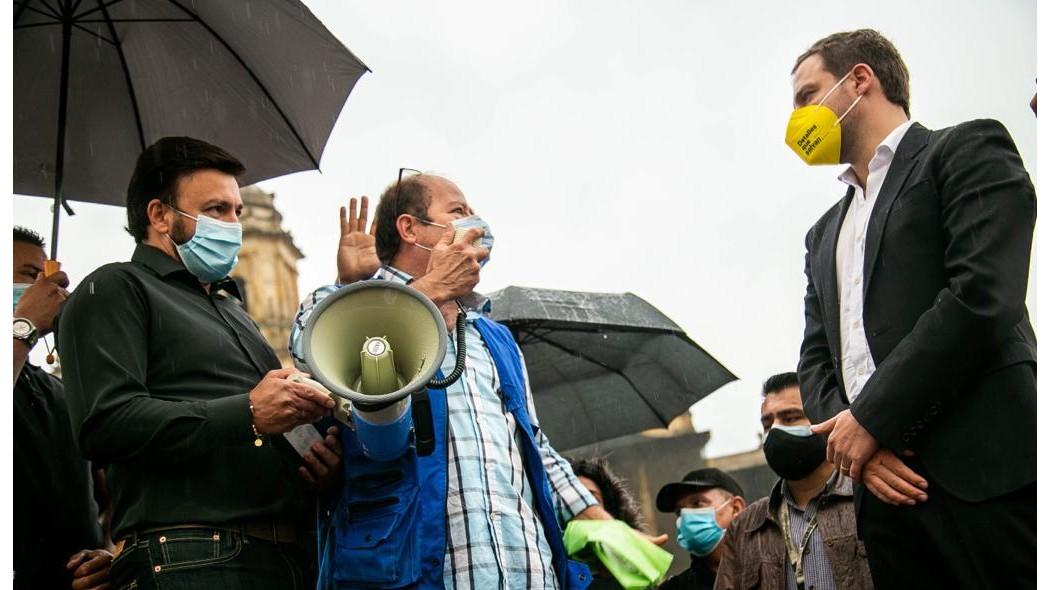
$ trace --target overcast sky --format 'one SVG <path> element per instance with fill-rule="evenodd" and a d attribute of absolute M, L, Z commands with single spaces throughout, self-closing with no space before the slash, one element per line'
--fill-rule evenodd
<path fill-rule="evenodd" d="M 1034 178 L 1035 118 L 1028 107 L 1036 77 L 1035 0 L 946 0 L 858 2 L 619 1 L 465 2 L 355 2 L 307 1 L 316 15 L 373 71 L 360 80 L 339 120 L 317 171 L 265 182 L 305 258 L 300 265 L 300 295 L 333 279 L 338 207 L 354 194 L 378 195 L 403 166 L 433 171 L 451 177 L 493 228 L 496 244 L 479 289 L 488 292 L 510 285 L 611 292 L 631 291 L 656 305 L 740 378 L 693 407 L 695 425 L 714 433 L 707 452 L 713 456 L 757 448 L 760 382 L 770 374 L 794 369 L 802 330 L 803 236 L 812 223 L 843 194 L 836 167 L 808 168 L 782 144 L 791 108 L 790 71 L 796 56 L 827 33 L 863 27 L 877 28 L 896 44 L 911 71 L 912 116 L 931 129 L 986 116 L 1006 124 Z M 74 282 L 102 263 L 129 258 L 133 245 L 122 229 L 124 211 L 118 208 L 74 203 L 77 215 L 63 220 L 60 257 Z M 43 198 L 15 197 L 14 221 L 50 234 L 49 205 Z"/>

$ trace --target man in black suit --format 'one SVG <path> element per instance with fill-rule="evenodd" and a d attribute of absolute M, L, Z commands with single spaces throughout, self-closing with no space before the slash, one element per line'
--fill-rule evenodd
<path fill-rule="evenodd" d="M 807 415 L 823 422 L 812 429 L 828 435 L 828 460 L 857 481 L 858 530 L 866 545 L 873 577 L 878 588 L 1026 588 L 1035 586 L 1036 340 L 1024 306 L 1036 210 L 1034 189 L 1008 131 L 997 121 L 977 120 L 933 132 L 910 120 L 907 69 L 893 44 L 872 29 L 831 34 L 800 55 L 793 70 L 794 112 L 788 131 L 787 144 L 809 163 L 849 163 L 841 178 L 849 187 L 844 198 L 821 217 L 806 236 L 806 326 L 798 371 Z"/>

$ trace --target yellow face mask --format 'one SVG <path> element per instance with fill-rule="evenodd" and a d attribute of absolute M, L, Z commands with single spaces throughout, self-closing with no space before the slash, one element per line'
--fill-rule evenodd
<path fill-rule="evenodd" d="M 832 165 L 841 163 L 841 131 L 840 122 L 856 105 L 863 95 L 858 96 L 841 117 L 823 103 L 848 77 L 848 72 L 825 95 L 818 104 L 803 106 L 793 111 L 787 126 L 785 142 L 803 161 L 810 165 Z"/>

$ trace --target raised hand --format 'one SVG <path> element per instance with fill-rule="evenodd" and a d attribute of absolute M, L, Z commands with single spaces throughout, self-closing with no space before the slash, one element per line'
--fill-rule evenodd
<path fill-rule="evenodd" d="M 26 289 L 14 310 L 14 317 L 21 317 L 30 320 L 38 330 L 41 336 L 52 332 L 54 319 L 69 295 L 66 289 L 70 283 L 67 276 L 64 272 L 60 271 L 49 276 L 39 273 L 35 282 Z"/>
<path fill-rule="evenodd" d="M 369 278 L 374 275 L 381 265 L 376 249 L 376 222 L 375 218 L 366 232 L 366 228 L 369 208 L 368 196 L 362 196 L 359 212 L 356 198 L 350 198 L 349 207 L 341 207 L 339 212 L 340 236 L 337 252 L 337 266 L 339 284 L 348 284 Z"/>

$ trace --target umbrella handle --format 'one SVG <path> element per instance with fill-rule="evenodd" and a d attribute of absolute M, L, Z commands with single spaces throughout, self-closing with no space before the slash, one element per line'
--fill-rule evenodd
<path fill-rule="evenodd" d="M 44 273 L 45 277 L 50 276 L 61 270 L 61 262 L 54 260 L 45 260 L 44 265 Z"/>

